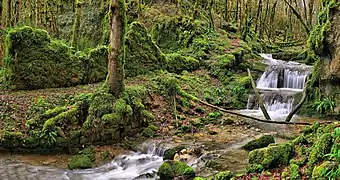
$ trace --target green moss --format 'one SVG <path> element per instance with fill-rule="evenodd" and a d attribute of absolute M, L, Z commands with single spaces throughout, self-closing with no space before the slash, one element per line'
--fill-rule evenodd
<path fill-rule="evenodd" d="M 273 146 L 266 147 L 268 148 L 256 149 L 254 150 L 249 153 L 249 161 L 250 167 L 255 166 L 261 165 L 265 169 L 273 168 L 277 167 L 281 165 L 286 165 L 290 162 L 289 161 L 293 156 L 293 151 L 294 149 L 292 144 L 290 143 L 287 143 L 279 145 Z M 250 173 L 252 169 L 253 168 L 248 168 Z"/>
<path fill-rule="evenodd" d="M 205 162 L 205 167 L 214 168 L 214 169 L 218 166 L 218 162 L 214 160 L 209 160 Z"/>
<path fill-rule="evenodd" d="M 307 173 L 311 175 L 314 167 L 316 164 L 323 160 L 324 156 L 329 153 L 330 153 L 333 142 L 333 138 L 331 134 L 327 133 L 325 134 L 323 134 L 314 144 L 311 152 L 309 156 L 307 166 L 308 164 L 308 169 Z"/>
<path fill-rule="evenodd" d="M 69 160 L 68 167 L 71 169 L 83 169 L 92 168 L 92 162 L 90 158 L 86 155 L 78 155 L 74 156 Z"/>
<path fill-rule="evenodd" d="M 164 155 L 164 159 L 167 160 L 173 160 L 174 157 L 176 153 L 186 148 L 184 147 L 186 146 L 183 146 L 179 145 L 181 146 L 177 146 L 169 149 L 165 151 Z"/>
<path fill-rule="evenodd" d="M 77 106 L 72 106 L 68 111 L 64 112 L 61 113 L 56 116 L 45 121 L 42 131 L 54 131 L 56 125 L 67 124 L 75 124 L 82 118 L 80 117 L 79 116 L 79 107 Z"/>
<path fill-rule="evenodd" d="M 135 22 L 130 25 L 129 30 L 126 35 L 126 61 L 125 68 L 126 76 L 130 76 L 129 77 L 147 73 L 147 72 L 155 70 L 164 69 L 166 65 L 166 58 L 165 56 L 158 47 L 152 40 L 150 35 L 148 35 L 146 28 L 140 23 Z"/>
<path fill-rule="evenodd" d="M 192 57 L 184 56 L 178 53 L 171 53 L 173 54 L 168 54 L 166 55 L 167 63 L 167 67 L 166 69 L 170 72 L 176 73 L 180 73 L 184 71 L 184 70 L 191 71 L 198 69 L 200 65 L 199 61 Z"/>
<path fill-rule="evenodd" d="M 163 162 L 163 163 L 160 167 L 157 174 L 160 176 L 160 179 L 165 180 L 172 180 L 173 178 L 181 176 L 181 177 L 186 178 L 193 178 L 195 175 L 194 169 L 191 167 L 182 162 L 172 161 L 165 161 L 167 162 Z"/>
<path fill-rule="evenodd" d="M 146 137 L 154 137 L 156 135 L 155 131 L 148 127 L 146 128 L 144 128 L 142 132 L 142 135 Z"/>
<path fill-rule="evenodd" d="M 97 66 L 105 66 L 101 68 L 101 70 L 107 68 L 106 64 L 107 58 L 104 51 L 98 51 L 93 55 L 91 54 L 87 56 L 81 53 L 77 54 L 73 54 L 71 48 L 61 41 L 51 39 L 51 38 L 46 31 L 25 26 L 9 30 L 6 39 L 8 43 L 6 52 L 8 57 L 11 57 L 11 61 L 7 64 L 11 71 L 10 84 L 17 89 L 36 89 L 54 87 L 64 87 L 76 85 L 84 83 L 95 82 L 102 80 L 106 77 L 106 72 L 98 70 Z M 93 77 L 93 70 L 100 74 L 94 81 L 88 81 L 89 77 Z M 101 62 L 97 62 L 97 59 L 101 59 Z"/>
<path fill-rule="evenodd" d="M 319 165 L 314 167 L 312 174 L 312 179 L 315 180 L 320 180 L 327 179 L 327 177 L 325 177 L 325 173 L 332 168 L 329 167 L 331 166 L 331 162 L 330 161 L 326 161 L 324 162 L 323 163 Z M 331 178 L 330 176 L 329 178 Z"/>
<path fill-rule="evenodd" d="M 223 171 L 225 172 L 220 172 L 214 176 L 214 180 L 229 180 L 233 177 L 233 173 L 229 171 Z"/>
<path fill-rule="evenodd" d="M 275 143 L 274 137 L 271 135 L 263 135 L 265 136 L 261 136 L 261 137 L 251 141 L 247 143 L 243 146 L 242 147 L 247 150 L 252 150 L 261 148 L 266 147 L 270 144 L 273 143 Z"/>
<path fill-rule="evenodd" d="M 68 108 L 64 106 L 60 107 L 57 107 L 53 109 L 50 109 L 43 113 L 45 114 L 41 115 L 44 117 L 42 118 L 46 118 L 48 119 L 53 117 L 59 114 L 68 110 Z"/>
<path fill-rule="evenodd" d="M 292 141 L 293 144 L 296 145 L 301 145 L 309 143 L 308 142 L 307 138 L 303 135 L 301 135 L 299 136 L 293 140 Z"/>
<path fill-rule="evenodd" d="M 301 177 L 299 173 L 299 166 L 295 164 L 290 164 L 290 179 L 293 180 L 300 180 L 301 178 Z"/>

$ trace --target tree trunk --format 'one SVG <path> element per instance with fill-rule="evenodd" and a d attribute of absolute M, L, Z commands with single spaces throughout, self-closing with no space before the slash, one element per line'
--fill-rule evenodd
<path fill-rule="evenodd" d="M 228 0 L 225 0 L 225 21 L 229 22 L 228 21 L 229 17 L 228 16 Z"/>
<path fill-rule="evenodd" d="M 300 101 L 296 106 L 289 114 L 286 118 L 285 121 L 286 122 L 290 122 L 292 118 L 298 111 L 302 106 L 304 103 L 307 97 L 308 85 L 309 84 L 307 79 L 307 83 L 306 83 L 304 88 L 303 91 L 303 95 Z"/>
<path fill-rule="evenodd" d="M 313 16 L 314 4 L 314 0 L 309 0 L 308 7 L 308 20 L 307 22 L 309 23 L 307 23 L 309 27 L 312 27 L 313 25 L 312 26 L 313 22 Z"/>
<path fill-rule="evenodd" d="M 79 38 L 80 28 L 80 21 L 82 14 L 82 2 L 80 2 L 77 0 L 76 1 L 76 6 L 74 18 L 73 30 L 71 42 L 72 46 L 74 46 L 75 47 L 78 42 Z"/>
<path fill-rule="evenodd" d="M 118 99 L 120 95 L 124 88 L 124 71 L 125 49 L 124 45 L 125 37 L 124 39 L 125 33 L 126 20 L 125 16 L 126 10 L 125 0 L 112 0 L 111 4 L 110 27 L 110 41 L 108 63 L 108 71 L 107 84 L 109 88 L 110 93 L 112 93 Z"/>
<path fill-rule="evenodd" d="M 36 0 L 35 9 L 35 26 L 38 27 L 40 26 L 41 22 L 41 0 Z"/>

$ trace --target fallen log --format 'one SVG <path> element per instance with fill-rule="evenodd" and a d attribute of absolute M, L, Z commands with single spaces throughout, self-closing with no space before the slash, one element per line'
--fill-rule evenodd
<path fill-rule="evenodd" d="M 263 103 L 263 101 L 257 88 L 256 89 L 256 85 L 252 77 L 250 70 L 247 68 L 249 79 L 250 77 L 251 84 L 254 90 L 255 95 L 261 110 L 266 120 L 271 120 L 271 119 Z"/>

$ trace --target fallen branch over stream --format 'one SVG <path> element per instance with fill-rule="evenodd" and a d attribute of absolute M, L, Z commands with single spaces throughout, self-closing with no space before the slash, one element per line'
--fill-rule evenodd
<path fill-rule="evenodd" d="M 199 99 L 196 97 L 189 94 L 188 94 L 182 90 L 180 93 L 182 95 L 194 101 L 198 102 L 202 104 L 226 113 L 239 116 L 250 119 L 265 123 L 278 124 L 295 125 L 312 125 L 312 123 L 304 122 L 292 122 L 278 121 L 266 120 L 250 116 L 239 113 L 216 106 L 208 103 L 204 101 Z M 324 122 L 316 121 L 320 123 L 320 124 L 324 124 L 333 123 L 332 121 L 322 121 Z"/>

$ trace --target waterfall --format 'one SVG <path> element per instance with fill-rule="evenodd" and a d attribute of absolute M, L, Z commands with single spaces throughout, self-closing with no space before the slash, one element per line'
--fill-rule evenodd
<path fill-rule="evenodd" d="M 294 106 L 294 102 L 296 94 L 302 92 L 308 75 L 311 73 L 313 67 L 298 63 L 294 62 L 286 62 L 281 60 L 277 60 L 272 58 L 271 54 L 260 54 L 264 59 L 263 63 L 269 66 L 258 80 L 257 83 L 257 87 L 259 90 L 265 106 L 268 112 L 272 119 L 282 119 L 287 116 Z M 253 94 L 250 94 L 248 99 L 247 110 L 242 112 L 250 113 L 256 116 L 262 116 L 262 112 L 261 112 L 257 103 L 256 99 Z"/>

